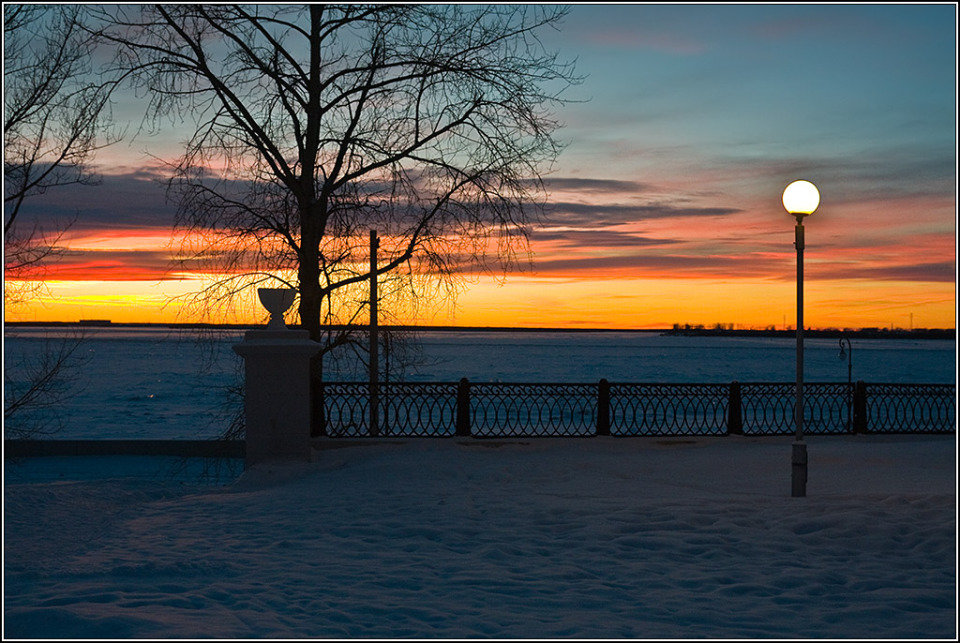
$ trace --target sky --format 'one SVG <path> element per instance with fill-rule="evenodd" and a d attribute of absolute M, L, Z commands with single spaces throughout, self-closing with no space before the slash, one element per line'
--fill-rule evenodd
<path fill-rule="evenodd" d="M 806 222 L 804 322 L 811 327 L 955 327 L 956 314 L 956 7 L 952 4 L 854 5 L 583 5 L 574 5 L 558 31 L 543 38 L 585 78 L 556 113 L 565 148 L 546 174 L 550 205 L 543 226 L 532 230 L 530 262 L 499 276 L 471 277 L 458 297 L 405 322 L 442 325 L 554 327 L 661 328 L 679 324 L 791 327 L 796 313 L 794 223 L 779 201 L 784 187 L 796 178 L 812 181 L 821 191 L 821 206 Z M 39 300 L 4 311 L 6 321 L 110 319 L 116 322 L 195 321 L 176 296 L 195 291 L 201 282 L 175 271 L 170 258 L 176 246 L 172 231 L 174 209 L 155 180 L 157 159 L 175 159 L 182 133 L 172 129 L 131 137 L 100 152 L 96 159 L 101 185 L 52 191 L 30 204 L 32 215 L 75 220 L 65 240 L 71 251 L 49 270 Z M 144 105 L 122 94 L 114 116 L 135 131 Z"/>

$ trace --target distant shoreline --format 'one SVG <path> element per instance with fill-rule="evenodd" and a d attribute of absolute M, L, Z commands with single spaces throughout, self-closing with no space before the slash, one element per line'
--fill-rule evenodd
<path fill-rule="evenodd" d="M 681 336 L 740 337 L 795 337 L 794 330 L 688 328 L 655 328 L 641 329 L 619 328 L 547 328 L 480 326 L 441 326 L 413 325 L 409 326 L 381 325 L 380 330 L 402 330 L 424 332 L 459 332 L 562 333 L 652 333 Z M 251 324 L 171 323 L 115 323 L 105 320 L 83 320 L 76 322 L 5 322 L 4 326 L 13 328 L 36 327 L 93 328 L 145 328 L 194 329 L 247 330 L 257 327 Z M 956 329 L 916 329 L 912 330 L 867 328 L 852 330 L 828 329 L 806 329 L 804 335 L 809 338 L 833 338 L 846 337 L 864 339 L 956 339 Z M 367 325 L 331 325 L 329 329 L 336 330 L 354 329 L 361 331 L 366 329 Z"/>

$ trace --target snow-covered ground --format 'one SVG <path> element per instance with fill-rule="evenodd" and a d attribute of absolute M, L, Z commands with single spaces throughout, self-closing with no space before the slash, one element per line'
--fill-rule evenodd
<path fill-rule="evenodd" d="M 39 458 L 6 465 L 4 496 L 5 637 L 547 637 L 691 637 L 954 638 L 956 634 L 956 436 L 841 436 L 809 438 L 810 476 L 807 498 L 790 498 L 790 438 L 447 440 L 385 441 L 322 451 L 313 463 L 262 466 L 223 483 L 201 482 L 196 469 L 173 473 L 174 460 L 158 458 Z"/>

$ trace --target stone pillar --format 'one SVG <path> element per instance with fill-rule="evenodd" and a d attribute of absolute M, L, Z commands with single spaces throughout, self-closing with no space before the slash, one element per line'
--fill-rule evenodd
<path fill-rule="evenodd" d="M 253 330 L 245 333 L 244 341 L 232 348 L 245 359 L 245 397 L 246 467 L 265 461 L 282 460 L 309 461 L 311 456 L 310 435 L 310 358 L 320 351 L 320 345 L 310 340 L 306 330 Z"/>

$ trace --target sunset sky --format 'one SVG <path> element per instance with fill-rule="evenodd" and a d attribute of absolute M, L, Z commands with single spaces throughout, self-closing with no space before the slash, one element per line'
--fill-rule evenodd
<path fill-rule="evenodd" d="M 806 322 L 812 327 L 908 327 L 913 314 L 913 327 L 954 327 L 956 312 L 956 7 L 952 5 L 574 5 L 559 31 L 544 38 L 585 77 L 558 115 L 565 125 L 558 133 L 567 146 L 547 176 L 551 204 L 545 224 L 532 233 L 533 264 L 502 279 L 474 278 L 455 302 L 411 323 L 545 327 L 659 328 L 678 323 L 755 327 L 792 325 L 795 315 L 793 222 L 779 202 L 783 188 L 794 179 L 809 179 L 821 189 L 821 207 L 806 223 Z M 131 122 L 125 141 L 97 153 L 101 185 L 53 190 L 33 200 L 26 215 L 74 221 L 66 241 L 71 251 L 49 270 L 41 301 L 4 311 L 6 321 L 110 319 L 116 322 L 192 321 L 170 297 L 197 289 L 198 281 L 177 272 L 171 262 L 173 209 L 158 182 L 158 159 L 174 160 L 185 134 L 175 129 L 134 137 L 143 105 L 124 94 L 114 113 L 119 123 Z"/>

